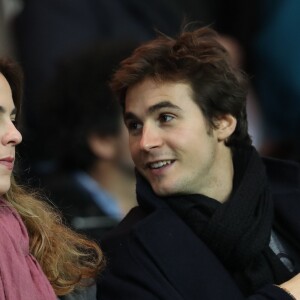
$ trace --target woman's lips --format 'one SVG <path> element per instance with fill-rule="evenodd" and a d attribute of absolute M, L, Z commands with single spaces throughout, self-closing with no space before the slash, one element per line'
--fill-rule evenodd
<path fill-rule="evenodd" d="M 10 157 L 6 157 L 8 158 L 4 158 L 0 159 L 0 165 L 4 166 L 5 167 L 9 170 L 12 170 L 14 166 L 14 158 Z"/>

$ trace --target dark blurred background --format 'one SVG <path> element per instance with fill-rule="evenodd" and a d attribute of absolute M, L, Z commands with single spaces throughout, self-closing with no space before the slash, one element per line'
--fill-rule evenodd
<path fill-rule="evenodd" d="M 128 178 L 132 175 L 131 171 L 116 164 L 119 159 L 107 155 L 107 149 L 116 143 L 109 132 L 97 131 L 104 122 L 97 124 L 97 116 L 108 115 L 114 110 L 109 110 L 102 98 L 113 99 L 109 92 L 107 82 L 120 61 L 142 42 L 155 37 L 157 31 L 173 36 L 177 34 L 183 25 L 193 21 L 198 25 L 210 26 L 219 32 L 221 41 L 231 54 L 233 63 L 247 72 L 250 80 L 248 103 L 249 128 L 255 145 L 261 154 L 299 161 L 300 97 L 300 2 L 296 0 L 222 0 L 154 0 L 148 1 L 124 0 L 0 0 L 0 56 L 12 56 L 22 65 L 25 76 L 25 87 L 22 126 L 23 142 L 19 150 L 19 181 L 43 189 L 54 199 L 58 193 L 53 186 L 58 182 L 62 183 L 61 174 L 73 175 L 79 172 L 87 174 L 91 180 L 115 198 L 120 196 L 111 194 L 116 188 L 106 184 L 121 174 Z M 65 168 L 67 160 L 72 165 L 77 165 L 71 161 L 72 154 L 78 152 L 83 143 L 95 157 L 101 158 L 101 171 L 95 171 L 96 167 L 90 168 L 77 167 L 76 171 Z M 102 146 L 108 141 L 114 141 L 105 151 L 97 153 L 89 137 L 95 133 L 102 139 Z M 120 200 L 116 201 L 120 216 L 127 212 L 134 203 L 120 204 Z M 60 200 L 53 200 L 60 206 L 67 199 L 72 200 L 74 196 L 63 195 Z M 111 165 L 114 171 L 122 169 L 119 175 L 108 176 Z M 93 105 L 100 110 L 96 115 L 87 109 Z M 73 141 L 77 137 L 79 146 L 71 146 L 70 135 Z M 94 122 L 87 123 L 90 115 Z M 127 145 L 123 144 L 122 148 L 125 152 Z M 100 93 L 90 93 L 91 89 Z M 71 190 L 77 184 L 73 183 Z M 113 150 L 120 156 L 120 152 Z M 130 196 L 132 191 L 127 191 Z"/>

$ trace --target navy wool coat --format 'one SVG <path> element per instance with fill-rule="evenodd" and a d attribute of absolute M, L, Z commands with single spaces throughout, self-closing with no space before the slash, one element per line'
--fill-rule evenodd
<path fill-rule="evenodd" d="M 273 285 L 267 285 L 249 297 L 245 298 L 230 274 L 214 254 L 170 208 L 162 201 L 158 203 L 153 203 L 155 209 L 151 212 L 146 212 L 140 207 L 134 208 L 120 224 L 117 228 L 110 233 L 103 241 L 101 245 L 107 258 L 107 269 L 101 277 L 98 287 L 98 299 L 105 300 L 152 300 L 156 299 L 165 300 L 240 300 L 244 299 L 253 300 L 291 300 L 292 298 L 281 289 Z M 275 208 L 275 217 L 295 238 L 300 239 L 300 192 L 299 187 L 300 179 L 299 164 L 266 159 L 264 159 L 272 190 Z"/>

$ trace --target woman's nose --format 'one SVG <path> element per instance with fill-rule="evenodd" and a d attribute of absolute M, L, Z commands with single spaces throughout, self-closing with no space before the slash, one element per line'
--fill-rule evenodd
<path fill-rule="evenodd" d="M 11 144 L 12 145 L 17 145 L 22 142 L 22 137 L 21 133 L 20 133 L 12 122 L 8 125 L 7 130 L 2 139 L 2 143 L 5 145 Z"/>

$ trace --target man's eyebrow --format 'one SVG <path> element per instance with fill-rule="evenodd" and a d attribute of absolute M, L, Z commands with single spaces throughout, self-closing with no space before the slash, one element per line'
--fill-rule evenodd
<path fill-rule="evenodd" d="M 170 108 L 178 110 L 180 110 L 182 109 L 178 106 L 174 104 L 169 101 L 164 101 L 160 102 L 149 107 L 147 111 L 150 115 L 151 114 L 163 108 Z"/>
<path fill-rule="evenodd" d="M 181 110 L 182 109 L 178 106 L 174 104 L 169 101 L 163 101 L 158 103 L 157 103 L 151 106 L 147 109 L 147 114 L 152 114 L 159 110 L 163 108 L 169 108 L 179 110 Z M 134 119 L 138 119 L 138 118 L 134 113 L 130 112 L 125 112 L 124 115 L 124 119 L 125 121 Z"/>

